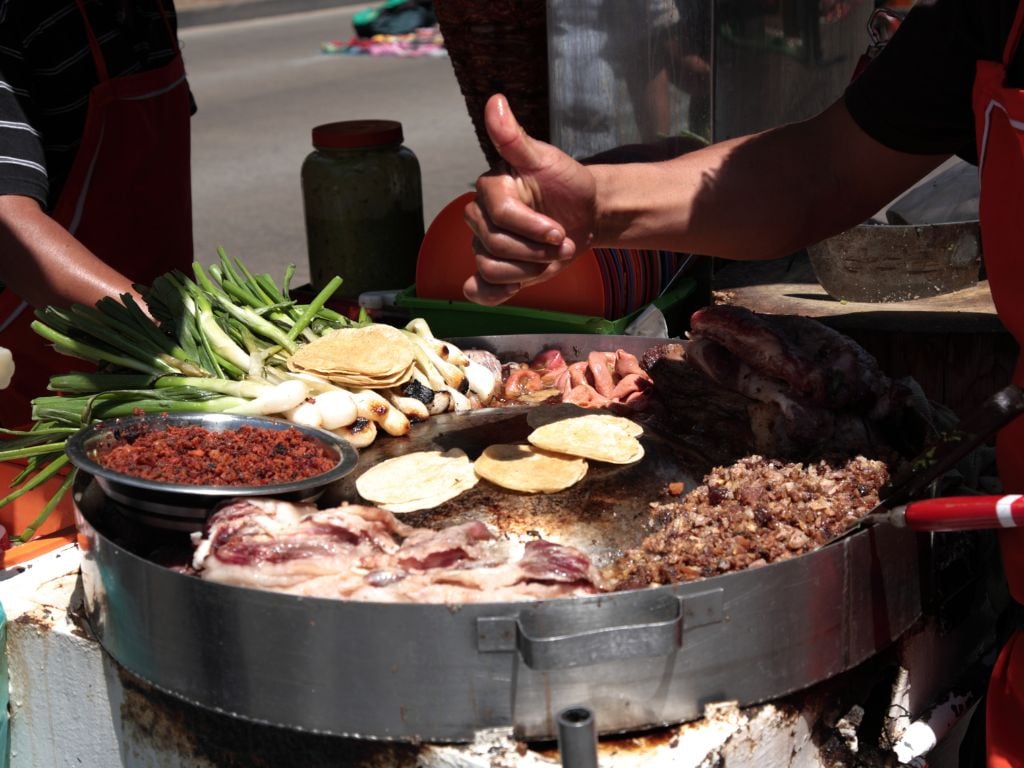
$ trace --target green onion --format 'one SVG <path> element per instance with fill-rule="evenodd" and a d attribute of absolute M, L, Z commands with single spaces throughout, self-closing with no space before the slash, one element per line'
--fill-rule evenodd
<path fill-rule="evenodd" d="M 98 420 L 141 413 L 186 412 L 276 414 L 295 408 L 307 398 L 312 386 L 287 369 L 287 359 L 298 347 L 331 330 L 370 322 L 364 311 L 356 322 L 325 306 L 341 284 L 341 278 L 332 279 L 309 304 L 298 304 L 290 295 L 289 285 L 296 269 L 289 265 L 280 286 L 267 274 L 254 275 L 241 261 L 218 249 L 219 262 L 205 270 L 195 262 L 191 276 L 177 270 L 157 277 L 150 286 L 137 286 L 147 305 L 144 311 L 130 294 L 102 299 L 93 307 L 47 308 L 37 311 L 32 329 L 61 352 L 96 364 L 100 370 L 54 375 L 48 385 L 52 393 L 32 400 L 33 426 L 28 430 L 0 429 L 0 461 L 23 459 L 27 465 L 12 482 L 13 491 L 0 500 L 1 506 L 34 489 L 68 465 L 64 442 L 80 428 Z M 28 542 L 73 482 L 73 468 L 37 519 L 12 538 L 18 543 Z"/>

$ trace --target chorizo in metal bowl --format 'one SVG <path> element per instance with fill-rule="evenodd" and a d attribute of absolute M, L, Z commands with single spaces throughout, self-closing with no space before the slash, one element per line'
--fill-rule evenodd
<path fill-rule="evenodd" d="M 81 429 L 67 441 L 66 451 L 73 465 L 94 477 L 104 494 L 151 525 L 197 531 L 217 504 L 236 497 L 259 496 L 299 502 L 314 502 L 330 485 L 352 471 L 358 455 L 346 440 L 327 431 L 269 417 L 197 413 L 145 414 L 102 421 Z"/>

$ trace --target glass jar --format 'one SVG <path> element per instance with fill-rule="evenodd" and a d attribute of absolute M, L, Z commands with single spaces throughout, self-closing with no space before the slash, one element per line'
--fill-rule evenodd
<path fill-rule="evenodd" d="M 385 120 L 358 120 L 319 125 L 312 130 L 313 152 L 304 159 L 301 174 L 311 285 L 319 290 L 336 274 L 344 280 L 336 296 L 355 300 L 364 291 L 402 289 L 414 284 L 416 262 L 424 231 L 420 168 L 414 152 L 402 145 L 403 133 L 400 122 Z"/>

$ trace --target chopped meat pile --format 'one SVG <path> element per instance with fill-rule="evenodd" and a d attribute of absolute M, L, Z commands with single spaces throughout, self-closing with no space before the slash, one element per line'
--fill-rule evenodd
<path fill-rule="evenodd" d="M 407 526 L 386 510 L 353 504 L 319 511 L 314 506 L 255 498 L 237 500 L 213 513 L 202 537 L 196 536 L 192 567 L 200 577 L 216 582 L 317 597 L 384 602 L 451 603 L 532 600 L 597 593 L 599 575 L 586 555 L 572 548 L 540 540 L 529 541 L 517 560 L 483 522 L 476 521 L 437 530 Z"/>
<path fill-rule="evenodd" d="M 615 590 L 686 581 L 768 564 L 812 551 L 845 530 L 877 504 L 879 490 L 889 478 L 885 463 L 859 457 L 840 463 L 821 462 L 805 465 L 749 456 L 732 465 L 714 469 L 702 484 L 680 498 L 651 503 L 652 513 L 665 522 L 637 548 L 628 552 L 603 574 Z"/>

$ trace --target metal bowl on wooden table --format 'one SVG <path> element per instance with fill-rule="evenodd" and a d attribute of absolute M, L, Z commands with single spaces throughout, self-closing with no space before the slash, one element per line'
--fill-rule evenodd
<path fill-rule="evenodd" d="M 973 287 L 978 283 L 982 256 L 978 221 L 921 224 L 894 224 L 868 223 L 859 225 L 807 248 L 816 278 L 828 294 L 841 301 L 872 302 L 896 302 L 945 294 Z"/>

